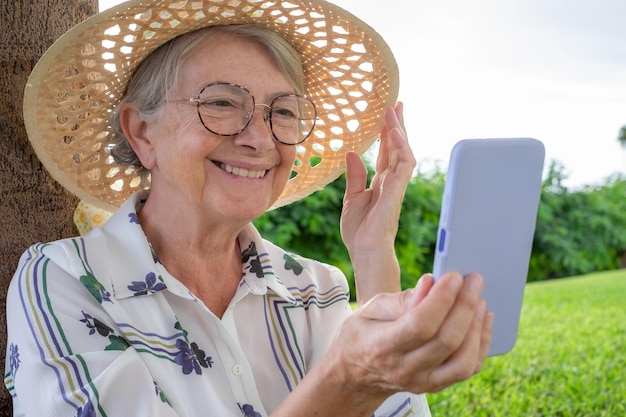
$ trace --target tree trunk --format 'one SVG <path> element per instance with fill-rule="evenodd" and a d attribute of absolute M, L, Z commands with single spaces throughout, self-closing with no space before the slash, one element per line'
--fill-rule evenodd
<path fill-rule="evenodd" d="M 28 141 L 22 114 L 23 93 L 27 79 L 35 63 L 50 45 L 69 28 L 97 12 L 99 0 L 1 0 L 0 11 L 2 27 L 0 32 L 0 234 L 0 351 L 4 362 L 6 347 L 6 319 L 5 314 L 6 292 L 20 256 L 27 247 L 34 243 L 54 240 L 78 234 L 71 217 L 78 200 L 50 178 L 37 158 Z M 0 392 L 0 417 L 13 416 L 11 398 L 3 383 Z"/>

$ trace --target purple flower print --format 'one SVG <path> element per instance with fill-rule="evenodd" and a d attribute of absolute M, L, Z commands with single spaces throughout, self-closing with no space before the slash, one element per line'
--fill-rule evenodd
<path fill-rule="evenodd" d="M 255 411 L 252 405 L 246 404 L 241 407 L 241 409 L 244 415 L 244 417 L 262 417 L 262 416 L 259 412 Z"/>
<path fill-rule="evenodd" d="M 96 318 L 95 318 L 89 314 L 82 311 L 83 317 L 80 321 L 84 323 L 90 330 L 88 335 L 93 335 L 97 331 L 101 336 L 106 337 L 113 333 L 113 329 L 108 326 Z"/>
<path fill-rule="evenodd" d="M 199 349 L 198 345 L 195 343 L 188 344 L 184 339 L 178 339 L 176 342 L 176 346 L 179 351 L 175 357 L 175 361 L 177 364 L 182 366 L 182 370 L 185 375 L 190 374 L 193 370 L 196 374 L 201 375 L 202 371 L 201 367 L 207 368 L 212 366 L 213 362 L 211 357 L 206 357 L 205 352 Z"/>
<path fill-rule="evenodd" d="M 162 279 L 159 275 L 159 282 L 157 282 L 157 277 L 152 271 L 146 275 L 145 281 L 133 281 L 127 288 L 135 293 L 134 296 L 140 296 L 145 295 L 149 293 L 155 293 L 165 289 L 166 285 L 162 281 Z"/>
<path fill-rule="evenodd" d="M 199 375 L 203 373 L 198 362 L 195 354 L 187 342 L 179 338 L 176 342 L 176 347 L 180 350 L 174 359 L 177 364 L 182 366 L 183 373 L 186 375 L 190 374 L 192 370 Z"/>
<path fill-rule="evenodd" d="M 205 351 L 200 349 L 197 344 L 198 343 L 192 342 L 191 347 L 194 352 L 199 363 L 203 368 L 207 368 L 212 367 L 213 361 L 211 357 L 207 357 Z"/>
<path fill-rule="evenodd" d="M 82 310 L 83 317 L 80 321 L 84 323 L 89 330 L 89 335 L 93 335 L 97 332 L 100 336 L 108 338 L 110 344 L 104 348 L 106 351 L 113 350 L 118 350 L 122 351 L 128 348 L 130 344 L 127 340 L 120 336 L 115 334 L 114 330 L 98 319 L 83 311 Z"/>
<path fill-rule="evenodd" d="M 135 213 L 128 213 L 129 221 L 131 223 L 139 224 L 139 222 L 138 215 Z"/>
<path fill-rule="evenodd" d="M 20 361 L 19 357 L 18 346 L 12 343 L 11 342 L 10 348 L 9 359 L 11 373 L 14 377 L 16 373 L 16 372 L 19 367 Z"/>
<path fill-rule="evenodd" d="M 91 401 L 89 401 L 84 407 L 80 407 L 77 411 L 76 417 L 97 417 L 96 412 L 93 405 Z"/>

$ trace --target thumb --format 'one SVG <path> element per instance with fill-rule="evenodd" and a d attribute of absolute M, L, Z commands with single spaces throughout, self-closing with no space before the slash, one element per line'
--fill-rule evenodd
<path fill-rule="evenodd" d="M 345 196 L 346 198 L 353 194 L 364 190 L 367 184 L 367 170 L 359 155 L 353 152 L 349 152 L 346 156 L 346 185 Z"/>
<path fill-rule="evenodd" d="M 434 284 L 434 278 L 432 274 L 424 274 L 418 281 L 417 285 L 415 289 L 416 295 L 413 299 L 414 303 L 411 307 L 412 307 L 420 303 L 427 295 Z"/>
<path fill-rule="evenodd" d="M 395 321 L 416 305 L 422 297 L 418 289 L 409 289 L 398 293 L 384 293 L 378 294 L 372 298 L 358 309 L 355 313 L 366 319 L 381 321 Z"/>

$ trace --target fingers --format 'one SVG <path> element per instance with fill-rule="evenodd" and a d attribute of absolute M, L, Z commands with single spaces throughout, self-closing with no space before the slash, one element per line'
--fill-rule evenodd
<path fill-rule="evenodd" d="M 445 360 L 445 362 L 432 373 L 430 382 L 433 387 L 433 391 L 438 391 L 454 383 L 465 380 L 469 378 L 482 368 L 489 345 L 483 345 L 482 340 L 485 335 L 483 331 L 486 313 L 486 303 L 481 299 L 472 318 L 471 323 L 460 346 Z"/>
<path fill-rule="evenodd" d="M 403 119 L 403 104 L 398 102 L 394 108 L 390 108 L 385 111 L 385 124 L 381 132 L 381 137 L 376 166 L 376 172 L 370 188 L 374 194 L 373 198 L 376 199 L 383 190 L 381 186 L 383 181 L 391 183 L 391 185 L 385 188 L 386 198 L 392 206 L 397 206 L 397 202 L 402 200 L 408 182 L 412 175 L 416 162 L 407 140 Z M 365 190 L 367 185 L 367 171 L 363 163 L 357 155 L 351 152 L 346 155 L 346 197 L 355 193 Z"/>
<path fill-rule="evenodd" d="M 386 124 L 381 131 L 379 145 L 378 154 L 376 162 L 376 173 L 381 173 L 385 171 L 389 165 L 389 128 Z"/>
<path fill-rule="evenodd" d="M 346 186 L 345 195 L 346 197 L 362 191 L 366 188 L 367 180 L 367 170 L 359 155 L 353 152 L 349 152 L 346 156 Z"/>
<path fill-rule="evenodd" d="M 480 296 L 483 285 L 482 277 L 477 274 L 471 274 L 462 279 L 459 274 L 447 274 L 433 286 L 415 310 L 421 307 L 423 311 L 412 316 L 413 328 L 405 331 L 411 335 L 413 346 L 405 342 L 404 366 L 408 369 L 430 370 L 430 372 L 414 372 L 411 381 L 404 382 L 413 384 L 411 390 L 422 392 L 435 392 L 445 387 L 468 378 L 481 369 L 488 352 L 491 335 L 492 313 L 486 314 L 486 304 Z"/>
<path fill-rule="evenodd" d="M 400 130 L 401 135 L 406 138 L 406 131 L 404 126 L 403 107 L 404 107 L 402 102 L 397 102 L 395 106 L 386 110 L 385 115 L 385 119 L 386 125 L 389 131 L 396 129 Z"/>
<path fill-rule="evenodd" d="M 473 373 L 477 373 L 481 371 L 485 360 L 488 354 L 491 343 L 492 338 L 492 334 L 494 319 L 494 314 L 488 311 L 485 315 L 483 324 L 482 328 L 481 341 L 481 346 L 479 356 L 480 359 Z"/>
<path fill-rule="evenodd" d="M 402 102 L 397 102 L 395 107 L 394 108 L 396 114 L 401 126 L 404 126 L 404 118 L 403 116 L 404 106 Z"/>
<path fill-rule="evenodd" d="M 454 383 L 467 379 L 482 368 L 491 340 L 493 314 L 487 312 L 485 302 L 480 296 L 483 284 L 482 276 L 473 273 L 463 278 L 457 272 L 445 275 L 435 283 L 431 275 L 423 275 L 417 288 L 394 294 L 379 294 L 357 310 L 345 325 L 340 349 L 351 362 L 349 368 L 355 379 L 374 391 L 378 388 L 388 391 L 435 392 Z"/>
<path fill-rule="evenodd" d="M 417 286 L 413 289 L 404 291 L 399 295 L 390 293 L 379 294 L 371 299 L 360 308 L 369 319 L 387 321 L 395 320 L 404 315 L 409 310 L 418 305 L 428 294 L 434 284 L 434 280 L 432 274 L 425 274 L 420 279 Z M 398 301 L 393 300 L 397 297 L 400 297 Z"/>
<path fill-rule="evenodd" d="M 411 307 L 415 303 L 414 299 L 418 296 L 418 292 L 415 288 L 414 290 L 407 290 L 400 293 L 380 293 L 373 297 L 358 309 L 358 315 L 369 320 L 382 321 L 392 321 L 396 320 L 405 314 Z"/>
<path fill-rule="evenodd" d="M 385 114 L 387 136 L 386 140 L 381 140 L 381 142 L 386 142 L 388 148 L 386 154 L 386 166 L 389 171 L 393 172 L 394 176 L 399 176 L 404 181 L 408 181 L 412 174 L 416 164 L 416 160 L 410 147 L 403 122 L 402 109 L 401 103 L 398 103 L 397 109 L 389 109 Z"/>
<path fill-rule="evenodd" d="M 395 164 L 399 159 L 396 153 L 406 156 L 408 155 L 412 156 L 408 142 L 406 131 L 404 124 L 403 109 L 403 104 L 399 101 L 393 108 L 389 108 L 384 112 L 385 123 L 381 132 L 381 137 L 378 157 L 376 165 L 376 173 L 382 173 L 390 167 L 395 170 Z"/>
<path fill-rule="evenodd" d="M 426 345 L 431 343 L 435 339 L 444 323 L 454 306 L 460 291 L 464 284 L 461 275 L 456 273 L 451 273 L 445 275 L 436 283 L 430 289 L 428 293 L 414 309 L 401 318 L 402 322 L 402 328 L 401 332 L 404 341 L 402 347 L 406 352 L 414 351 L 415 361 L 432 363 L 444 361 L 445 357 L 434 348 L 428 348 Z"/>
<path fill-rule="evenodd" d="M 475 313 L 479 305 L 481 300 L 480 296 L 483 288 L 483 281 L 481 276 L 477 274 L 470 274 L 463 279 L 463 287 L 459 292 L 454 304 L 439 329 L 437 336 L 430 344 L 425 353 L 434 357 L 446 358 L 458 350 L 464 341 L 467 333 L 475 320 Z M 482 328 L 482 315 L 479 322 Z M 480 332 L 476 335 L 480 336 Z M 484 317 L 484 310 L 482 314 Z"/>
<path fill-rule="evenodd" d="M 434 284 L 434 278 L 432 274 L 424 274 L 419 280 L 415 289 L 415 297 L 413 297 L 411 307 L 413 307 L 420 303 L 427 295 Z"/>

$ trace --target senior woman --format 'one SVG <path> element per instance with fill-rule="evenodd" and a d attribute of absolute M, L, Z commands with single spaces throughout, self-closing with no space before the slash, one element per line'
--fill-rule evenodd
<path fill-rule="evenodd" d="M 447 274 L 435 285 L 427 274 L 416 289 L 399 292 L 399 269 L 393 248 L 401 202 L 415 162 L 406 139 L 401 104 L 394 104 L 397 83 L 393 59 L 381 38 L 356 17 L 324 1 L 279 3 L 247 1 L 227 4 L 215 1 L 167 3 L 131 1 L 82 23 L 56 43 L 35 68 L 25 95 L 25 118 L 31 141 L 48 170 L 65 186 L 84 199 L 117 211 L 105 226 L 80 237 L 31 246 L 22 257 L 10 289 L 7 306 L 9 329 L 6 383 L 13 395 L 15 416 L 363 416 L 430 415 L 423 393 L 439 390 L 479 372 L 489 347 L 492 318 L 480 297 L 482 277 Z M 348 177 L 340 230 L 354 266 L 360 308 L 351 315 L 345 277 L 334 267 L 288 253 L 261 238 L 250 222 L 268 210 L 301 198 L 335 178 L 346 166 Z M 375 180 L 367 189 L 365 168 L 358 155 L 381 133 Z"/>

